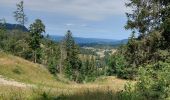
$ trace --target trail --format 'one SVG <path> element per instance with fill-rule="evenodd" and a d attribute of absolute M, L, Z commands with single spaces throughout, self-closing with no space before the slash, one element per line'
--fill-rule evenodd
<path fill-rule="evenodd" d="M 12 86 L 25 88 L 30 87 L 34 87 L 36 85 L 27 84 L 20 82 L 14 81 L 16 80 L 8 79 L 6 78 L 1 75 L 0 76 L 0 85 L 7 85 Z"/>

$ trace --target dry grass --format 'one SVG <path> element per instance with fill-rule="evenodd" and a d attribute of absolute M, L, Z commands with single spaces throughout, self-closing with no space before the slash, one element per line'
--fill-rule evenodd
<path fill-rule="evenodd" d="M 51 100 L 55 99 L 60 100 L 113 100 L 111 99 L 116 98 L 116 92 L 108 88 L 88 88 L 84 89 L 70 90 L 69 89 L 65 90 L 59 90 L 55 88 L 56 89 L 49 89 L 41 87 L 33 88 L 23 88 L 8 86 L 2 86 L 1 84 L 0 89 L 0 100 Z"/>
<path fill-rule="evenodd" d="M 53 75 L 51 75 L 45 67 L 41 65 L 32 63 L 32 62 L 27 61 L 21 58 L 10 55 L 0 52 L 0 75 L 4 76 L 8 78 L 13 79 L 17 81 L 31 84 L 42 85 L 53 87 L 59 86 L 63 86 L 64 84 L 60 82 L 56 81 L 56 80 Z"/>
<path fill-rule="evenodd" d="M 102 77 L 98 78 L 95 82 L 84 84 L 79 84 L 73 83 L 67 82 L 69 83 L 64 83 L 61 81 L 57 81 L 54 76 L 52 76 L 44 66 L 27 61 L 21 58 L 0 52 L 0 75 L 4 76 L 10 79 L 21 82 L 35 85 L 37 86 L 33 88 L 27 87 L 29 88 L 21 88 L 17 87 L 0 85 L 0 99 L 5 98 L 15 97 L 22 99 L 28 98 L 26 99 L 39 98 L 47 95 L 51 97 L 55 97 L 64 99 L 69 100 L 108 100 L 112 98 L 115 98 L 115 93 L 118 91 L 122 90 L 124 85 L 127 81 L 128 80 L 122 80 L 115 77 Z"/>
<path fill-rule="evenodd" d="M 2 85 L 0 85 L 0 100 L 25 100 L 30 98 L 31 97 L 31 93 L 32 93 L 30 89 L 17 87 Z"/>

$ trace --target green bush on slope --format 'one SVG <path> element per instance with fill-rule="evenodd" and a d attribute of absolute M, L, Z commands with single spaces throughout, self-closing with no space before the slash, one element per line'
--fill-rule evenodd
<path fill-rule="evenodd" d="M 125 92 L 124 90 L 121 94 L 120 92 L 120 99 L 131 98 L 128 100 L 136 100 L 134 99 L 143 100 L 163 100 L 170 99 L 170 65 L 169 63 L 159 62 L 158 63 L 149 65 L 148 64 L 145 68 L 141 67 L 139 73 L 140 76 L 136 85 L 132 89 L 132 86 L 129 86 L 129 89 L 125 88 Z"/>

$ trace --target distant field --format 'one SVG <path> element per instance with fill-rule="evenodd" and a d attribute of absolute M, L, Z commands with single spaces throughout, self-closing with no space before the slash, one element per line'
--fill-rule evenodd
<path fill-rule="evenodd" d="M 110 98 L 114 97 L 114 93 L 123 89 L 124 85 L 127 81 L 125 80 L 118 79 L 115 77 L 102 77 L 98 78 L 95 82 L 84 84 L 77 84 L 73 82 L 71 82 L 64 78 L 63 76 L 59 75 L 59 78 L 56 78 L 50 74 L 46 68 L 44 66 L 30 62 L 18 57 L 13 56 L 9 54 L 7 54 L 0 52 L 0 75 L 6 79 L 7 80 L 18 81 L 16 82 L 32 85 L 27 87 L 13 86 L 8 84 L 4 85 L 0 84 L 0 99 L 10 99 L 11 97 L 15 97 L 20 99 L 24 99 L 26 98 L 28 99 L 39 98 L 43 97 L 47 95 L 50 97 L 65 98 L 66 100 L 70 99 L 71 100 L 75 100 L 75 98 L 77 98 L 76 100 L 95 100 L 93 99 L 100 100 L 107 100 L 108 94 L 109 92 L 111 96 Z M 100 98 L 96 97 L 99 96 Z"/>
<path fill-rule="evenodd" d="M 82 48 L 87 50 L 91 50 L 95 52 L 96 52 L 96 54 L 102 58 L 105 56 L 105 52 L 109 52 L 109 55 L 115 54 L 114 53 L 118 50 L 113 48 L 108 49 L 110 48 L 105 49 L 107 48 L 101 48 L 87 47 L 82 47 Z"/>

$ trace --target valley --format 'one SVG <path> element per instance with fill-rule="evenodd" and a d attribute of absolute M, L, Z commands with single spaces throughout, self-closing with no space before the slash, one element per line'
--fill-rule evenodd
<path fill-rule="evenodd" d="M 87 0 L 44 0 L 42 3 L 42 0 L 0 0 L 0 28 L 0 100 L 170 100 L 170 0 Z"/>

